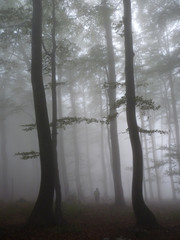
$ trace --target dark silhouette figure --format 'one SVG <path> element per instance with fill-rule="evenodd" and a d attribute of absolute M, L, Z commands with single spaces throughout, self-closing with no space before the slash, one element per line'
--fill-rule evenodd
<path fill-rule="evenodd" d="M 100 193 L 98 188 L 97 187 L 95 191 L 94 192 L 94 196 L 96 204 L 97 203 L 99 203 L 100 199 Z"/>

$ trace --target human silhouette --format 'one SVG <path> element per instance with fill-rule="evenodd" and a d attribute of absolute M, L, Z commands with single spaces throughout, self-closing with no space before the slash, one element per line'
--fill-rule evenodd
<path fill-rule="evenodd" d="M 99 203 L 100 199 L 100 193 L 98 188 L 97 187 L 95 191 L 94 192 L 94 196 L 96 204 L 97 203 Z"/>

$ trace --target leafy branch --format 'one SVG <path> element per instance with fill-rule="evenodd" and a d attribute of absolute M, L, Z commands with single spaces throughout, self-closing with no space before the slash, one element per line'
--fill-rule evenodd
<path fill-rule="evenodd" d="M 21 156 L 19 157 L 23 160 L 26 160 L 36 158 L 40 157 L 39 156 L 39 152 L 33 151 L 33 150 L 29 152 L 19 152 L 14 155 L 17 156 Z"/>
<path fill-rule="evenodd" d="M 79 124 L 83 122 L 84 122 L 88 124 L 95 123 L 100 123 L 102 124 L 107 123 L 111 120 L 107 119 L 109 120 L 99 120 L 95 118 L 78 117 L 66 117 L 58 119 L 57 120 L 57 128 L 64 128 L 65 130 L 66 126 L 71 125 L 75 123 Z M 22 130 L 27 131 L 31 131 L 35 129 L 36 129 L 36 124 L 24 124 L 26 125 L 21 125 L 24 129 Z M 50 123 L 50 126 L 52 126 L 52 123 Z"/>
<path fill-rule="evenodd" d="M 146 134 L 152 135 L 154 133 L 164 134 L 168 134 L 168 132 L 167 131 L 159 130 L 155 129 L 157 130 L 150 130 L 144 129 L 140 127 L 139 128 L 139 132 L 144 133 L 148 133 Z"/>
<path fill-rule="evenodd" d="M 135 100 L 136 102 L 136 106 L 140 108 L 140 109 L 144 111 L 147 110 L 158 110 L 160 107 L 160 105 L 157 105 L 157 107 L 152 99 L 145 99 L 141 96 L 136 96 Z M 127 101 L 126 96 L 121 97 L 119 100 L 117 100 L 114 106 L 116 108 L 123 106 L 121 105 L 126 105 Z"/>

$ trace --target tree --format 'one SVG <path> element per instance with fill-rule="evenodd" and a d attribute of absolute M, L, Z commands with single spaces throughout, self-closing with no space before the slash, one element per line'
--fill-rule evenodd
<path fill-rule="evenodd" d="M 56 76 L 56 41 L 55 37 L 56 31 L 56 17 L 55 10 L 56 6 L 55 5 L 56 1 L 54 0 L 52 2 L 52 46 L 53 44 L 51 55 L 50 53 L 51 58 L 51 62 L 52 82 L 52 135 L 53 155 L 54 166 L 55 182 L 55 190 L 56 194 L 55 205 L 55 219 L 56 223 L 60 223 L 61 221 L 62 216 L 61 209 L 61 188 L 60 183 L 58 166 L 57 153 L 57 96 L 56 89 L 57 85 Z"/>
<path fill-rule="evenodd" d="M 42 51 L 41 47 L 42 39 L 42 0 L 33 0 L 33 6 L 32 29 L 32 54 L 31 77 L 32 85 L 34 102 L 36 121 L 38 137 L 40 153 L 41 176 L 41 180 L 39 194 L 36 202 L 28 222 L 30 224 L 45 225 L 49 225 L 54 223 L 53 209 L 54 184 L 54 170 L 53 153 L 51 135 L 49 124 L 47 109 L 46 103 L 45 94 L 43 83 L 42 70 Z"/>
<path fill-rule="evenodd" d="M 179 18 L 179 4 L 175 1 L 164 1 L 163 7 L 161 1 L 156 1 L 157 8 L 156 12 L 151 10 L 154 9 L 154 1 L 144 4 L 144 2 L 140 0 L 137 1 L 138 7 L 138 11 L 139 19 L 142 24 L 140 26 L 145 33 L 140 35 L 144 46 L 144 54 L 147 50 L 146 61 L 144 56 L 144 65 L 145 69 L 146 79 L 151 79 L 152 86 L 154 85 L 156 89 L 149 91 L 152 94 L 153 91 L 153 98 L 158 98 L 161 102 L 161 106 L 162 112 L 161 116 L 156 115 L 156 119 L 160 117 L 162 122 L 167 125 L 165 127 L 169 129 L 169 137 L 171 134 L 171 143 L 167 145 L 171 146 L 176 145 L 176 151 L 177 169 L 176 173 L 179 172 L 179 158 L 178 160 L 179 152 L 178 154 L 180 141 L 178 120 L 179 116 L 178 111 L 179 93 L 178 82 L 179 62 L 179 58 L 180 54 L 178 44 L 179 32 L 180 34 L 178 22 Z M 168 149 L 163 146 L 162 145 L 162 152 Z M 158 77 L 162 81 L 153 81 Z M 164 161 L 164 167 L 167 163 L 167 158 Z M 172 186 L 174 185 L 172 177 L 171 180 Z M 151 16 L 152 21 L 149 21 L 149 16 Z M 172 170 L 170 176 L 173 177 L 173 172 Z M 171 153 L 171 148 L 169 148 L 169 149 Z M 170 139 L 167 139 L 168 142 Z M 164 89 L 162 92 L 162 88 Z M 165 154 L 164 157 L 166 158 Z"/>
<path fill-rule="evenodd" d="M 75 177 L 77 193 L 77 198 L 80 203 L 83 199 L 83 193 L 81 180 L 80 165 L 80 157 L 79 152 L 78 139 L 78 135 L 77 126 L 75 123 L 73 126 L 72 138 L 73 138 L 74 155 L 75 161 Z M 69 87 L 70 96 L 70 100 L 72 108 L 72 112 L 73 116 L 77 116 L 76 109 L 76 101 L 75 92 L 73 91 L 72 84 L 70 84 Z M 70 70 L 69 75 L 69 79 L 73 78 L 72 77 L 72 73 Z"/>
<path fill-rule="evenodd" d="M 112 36 L 111 23 L 110 19 L 111 9 L 107 6 L 107 2 L 108 1 L 104 0 L 102 2 L 102 10 L 104 22 L 104 25 L 106 36 L 107 52 L 108 70 L 107 76 L 109 85 L 108 94 L 109 105 L 110 110 L 109 114 L 110 118 L 110 133 L 112 152 L 112 167 L 114 183 L 115 195 L 115 204 L 122 206 L 126 205 L 125 204 L 123 191 L 121 178 L 121 174 L 120 157 L 119 144 L 117 130 L 117 112 L 115 107 L 114 107 L 116 100 L 116 77 L 115 68 L 114 51 L 112 41 Z"/>
<path fill-rule="evenodd" d="M 137 125 L 135 105 L 135 91 L 134 74 L 133 57 L 134 59 L 133 44 L 132 36 L 131 15 L 131 0 L 123 0 L 124 8 L 124 16 L 123 21 L 124 19 L 125 54 L 125 67 L 126 89 L 127 107 L 126 109 L 127 121 L 129 132 L 132 149 L 133 155 L 133 167 L 132 198 L 132 202 L 133 208 L 138 225 L 147 226 L 151 226 L 153 227 L 158 225 L 155 217 L 146 205 L 143 198 L 142 188 L 143 176 L 143 160 L 141 142 L 140 142 L 138 126 Z"/>

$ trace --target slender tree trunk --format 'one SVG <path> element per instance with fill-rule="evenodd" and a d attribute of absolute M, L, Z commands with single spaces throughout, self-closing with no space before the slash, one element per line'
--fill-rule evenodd
<path fill-rule="evenodd" d="M 169 173 L 170 181 L 171 185 L 172 193 L 173 200 L 177 200 L 177 198 L 176 193 L 174 180 L 173 175 L 173 169 L 172 164 L 171 151 L 172 143 L 171 145 L 172 137 L 171 120 L 171 109 L 172 111 L 170 104 L 170 102 L 168 98 L 168 93 L 167 95 L 168 91 L 166 85 L 163 80 L 165 91 L 162 91 L 165 93 L 166 105 L 166 115 L 169 128 L 168 140 L 169 152 L 168 163 L 169 161 Z"/>
<path fill-rule="evenodd" d="M 150 197 L 153 201 L 154 199 L 154 195 L 152 186 L 152 182 L 151 171 L 149 161 L 149 152 L 147 140 L 146 134 L 144 135 L 145 149 L 146 162 L 147 166 L 147 172 L 149 185 Z"/>
<path fill-rule="evenodd" d="M 42 0 L 33 0 L 33 8 L 32 31 L 32 56 L 31 77 L 33 92 L 35 112 L 40 153 L 41 176 L 41 180 L 39 194 L 36 202 L 28 222 L 29 224 L 40 225 L 47 225 L 54 224 L 53 207 L 54 185 L 54 170 L 53 155 L 51 135 L 48 116 L 45 94 L 43 83 L 42 70 L 42 51 L 41 47 L 42 37 Z"/>
<path fill-rule="evenodd" d="M 113 163 L 112 156 L 112 149 L 110 135 L 110 129 L 108 124 L 106 124 L 107 137 L 107 141 L 109 150 L 110 163 L 111 169 L 111 173 L 112 171 L 112 161 Z M 109 116 L 109 112 L 108 99 L 108 95 L 106 91 L 106 116 Z"/>
<path fill-rule="evenodd" d="M 173 200 L 177 200 L 176 192 L 175 187 L 175 185 L 173 177 L 173 169 L 171 155 L 171 132 L 169 132 L 168 139 L 168 146 L 170 146 L 169 153 L 168 161 L 169 165 L 169 174 L 171 186 Z"/>
<path fill-rule="evenodd" d="M 149 160 L 150 160 L 149 155 L 148 141 L 147 134 L 145 133 L 141 133 L 142 138 L 140 140 L 142 144 L 142 149 L 144 153 L 145 157 L 144 160 L 146 164 L 144 165 L 147 165 L 143 168 L 144 172 L 144 176 L 143 174 L 144 180 L 144 188 L 146 188 L 147 184 L 146 182 L 148 182 L 149 187 L 149 191 L 150 199 L 153 200 L 154 200 L 154 196 L 153 192 L 152 183 L 151 170 Z M 140 117 L 142 129 L 146 129 L 145 124 L 144 114 L 140 113 Z M 147 172 L 147 181 L 145 181 L 145 169 Z M 141 90 L 139 93 L 138 90 L 140 88 L 137 88 L 137 95 L 138 95 L 143 91 Z M 147 195 L 149 194 L 145 194 L 145 200 L 147 200 Z M 146 93 L 146 89 L 144 91 L 145 91 L 145 95 Z M 146 166 L 146 170 L 145 168 Z M 147 190 L 146 191 L 147 193 Z"/>
<path fill-rule="evenodd" d="M 177 160 L 179 167 L 179 172 L 180 170 L 180 133 L 178 117 L 177 104 L 175 91 L 174 86 L 174 82 L 172 70 L 169 70 L 168 75 L 168 79 L 170 88 L 171 100 L 172 111 L 174 120 L 175 136 L 177 152 Z M 166 37 L 165 39 L 166 43 L 165 47 L 166 53 L 169 58 L 171 58 L 170 47 L 169 40 L 169 36 L 167 32 L 166 33 Z M 165 60 L 166 62 L 166 59 Z"/>
<path fill-rule="evenodd" d="M 179 160 L 180 152 L 180 134 L 179 130 L 178 115 L 176 105 L 176 100 L 175 96 L 173 80 L 172 75 L 172 73 L 169 73 L 169 76 L 168 76 L 170 88 L 171 96 L 172 108 L 174 119 L 174 123 L 175 131 L 176 143 L 177 153 L 178 159 L 177 159 L 179 166 L 179 170 L 180 168 L 180 158 Z"/>
<path fill-rule="evenodd" d="M 61 206 L 61 188 L 60 183 L 58 166 L 57 151 L 57 106 L 56 79 L 56 41 L 55 37 L 56 27 L 55 5 L 55 0 L 52 0 L 52 22 L 53 20 L 52 27 L 52 42 L 53 46 L 51 56 L 51 61 L 52 81 L 52 138 L 54 166 L 55 182 L 55 191 L 56 195 L 55 202 L 55 220 L 57 224 L 61 224 L 60 223 L 62 219 Z"/>
<path fill-rule="evenodd" d="M 73 139 L 74 149 L 75 167 L 75 175 L 77 191 L 78 196 L 77 197 L 79 202 L 81 202 L 83 199 L 83 195 L 81 182 L 80 175 L 80 159 L 79 154 L 78 141 L 78 137 L 76 122 L 73 126 Z M 71 85 L 70 88 L 70 98 L 72 109 L 72 114 L 75 118 L 76 117 L 76 113 L 75 98 L 74 93 Z"/>
<path fill-rule="evenodd" d="M 106 154 L 109 154 L 109 158 L 108 156 L 109 161 L 107 162 L 108 164 L 107 171 L 109 178 L 110 181 L 113 185 L 114 183 L 113 174 L 112 161 L 113 163 L 112 156 L 112 149 L 110 135 L 110 131 L 109 124 L 106 124 L 106 137 L 107 143 L 106 143 L 107 145 Z M 108 96 L 107 91 L 105 92 L 106 98 L 106 116 L 109 116 L 109 111 L 108 100 Z M 114 191 L 114 188 L 113 189 Z"/>
<path fill-rule="evenodd" d="M 62 189 L 64 193 L 64 199 L 67 199 L 69 195 L 69 186 L 67 172 L 67 168 L 65 159 L 64 142 L 64 138 L 63 131 L 64 131 L 61 127 L 58 132 L 59 148 L 58 146 L 59 151 L 60 161 L 60 172 L 61 180 L 63 184 L 62 185 L 63 189 Z M 58 108 L 59 112 L 58 113 L 58 117 L 61 119 L 63 117 L 62 106 L 62 102 L 61 85 L 60 88 L 58 96 Z"/>
<path fill-rule="evenodd" d="M 89 133 L 88 128 L 86 123 L 85 127 L 85 131 L 86 143 L 86 149 L 87 163 L 88 171 L 88 175 L 90 190 L 90 196 L 93 196 L 93 181 L 92 176 L 92 172 L 91 168 L 92 170 L 90 158 L 89 142 Z"/>
<path fill-rule="evenodd" d="M 111 21 L 110 20 L 110 10 L 107 5 L 106 0 L 102 1 L 103 12 L 104 22 L 104 26 L 106 34 L 107 53 L 108 63 L 108 80 L 109 84 L 108 95 L 110 111 L 110 133 L 112 152 L 112 167 L 114 183 L 115 195 L 115 204 L 121 206 L 122 208 L 125 204 L 124 195 L 122 185 L 121 175 L 120 154 L 118 137 L 117 122 L 117 112 L 115 107 L 116 97 L 116 77 L 115 68 L 114 51 L 112 41 Z"/>
<path fill-rule="evenodd" d="M 147 199 L 147 188 L 146 181 L 144 180 L 143 183 L 144 194 L 145 202 Z M 140 133 L 140 140 L 142 144 L 142 150 L 143 148 L 143 135 L 144 134 Z M 145 180 L 145 175 L 145 171 L 143 171 L 143 180 L 144 178 Z M 143 170 L 144 170 L 144 169 L 143 168 Z"/>
<path fill-rule="evenodd" d="M 6 151 L 7 145 L 7 141 L 6 130 L 6 126 L 5 119 L 2 119 L 0 123 L 0 127 L 1 141 L 1 150 L 2 166 L 2 190 L 3 198 L 6 202 L 7 201 L 9 196 L 8 195 L 8 164 L 7 149 Z"/>
<path fill-rule="evenodd" d="M 135 104 L 135 94 L 134 71 L 134 65 L 133 60 L 134 56 L 133 47 L 132 33 L 131 16 L 131 0 L 123 0 L 124 8 L 124 19 L 125 49 L 125 67 L 126 89 L 127 107 L 126 112 L 130 138 L 132 148 L 133 156 L 133 171 L 132 194 L 132 202 L 133 208 L 138 225 L 145 226 L 151 226 L 153 227 L 158 225 L 155 217 L 146 205 L 143 198 L 142 188 L 143 178 L 143 161 L 142 150 L 140 141 L 138 128 L 136 119 Z"/>
<path fill-rule="evenodd" d="M 154 135 L 155 134 L 151 134 L 150 139 L 151 137 L 152 154 L 153 160 L 152 158 L 154 165 L 155 175 L 155 179 L 157 187 L 157 192 L 158 200 L 161 201 L 161 195 L 160 180 L 158 169 L 156 165 L 157 161 L 157 156 L 155 147 L 156 145 Z M 150 116 L 148 119 L 149 127 L 149 129 L 154 129 L 152 122 L 152 120 Z"/>
<path fill-rule="evenodd" d="M 90 158 L 89 143 L 89 133 L 88 128 L 86 122 L 85 125 L 85 134 L 86 144 L 85 142 L 86 146 L 86 151 L 87 163 L 89 184 L 90 190 L 90 196 L 93 196 L 93 181 L 92 177 L 91 164 Z M 84 115 L 85 117 L 87 112 L 86 109 L 86 104 L 85 93 L 83 90 L 83 107 Z"/>
<path fill-rule="evenodd" d="M 107 184 L 107 171 L 105 161 L 105 156 L 104 149 L 105 151 L 104 144 L 104 138 L 105 140 L 104 133 L 104 127 L 102 123 L 101 126 L 101 131 L 100 129 L 101 133 L 101 159 L 102 171 L 103 175 L 104 191 L 105 199 L 106 199 L 108 195 Z M 102 107 L 103 109 L 102 102 L 102 97 L 100 94 L 100 110 L 101 120 L 103 116 L 103 111 Z"/>

